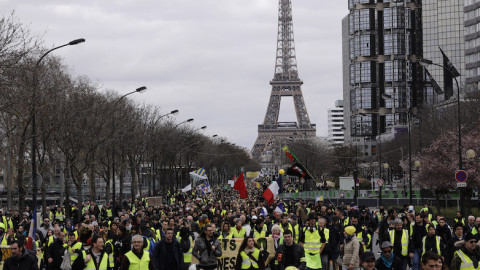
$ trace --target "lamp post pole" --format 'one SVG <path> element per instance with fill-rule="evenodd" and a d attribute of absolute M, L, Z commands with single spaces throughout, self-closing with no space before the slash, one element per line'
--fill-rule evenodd
<path fill-rule="evenodd" d="M 38 191 L 37 184 L 37 177 L 38 173 L 36 159 L 36 135 L 37 137 L 36 130 L 36 96 L 38 84 L 38 68 L 42 60 L 51 52 L 60 48 L 71 45 L 76 45 L 85 42 L 85 39 L 81 38 L 82 39 L 77 39 L 63 45 L 51 49 L 42 55 L 37 62 L 34 70 L 33 79 L 32 99 L 31 110 L 31 119 L 32 137 L 31 141 L 32 145 L 31 154 L 32 176 L 32 192 L 33 214 L 36 215 L 37 213 L 37 197 L 36 195 Z M 45 212 L 45 209 L 42 210 Z"/>
<path fill-rule="evenodd" d="M 114 106 L 113 127 L 112 131 L 113 135 L 112 137 L 115 136 L 116 126 L 116 109 L 119 102 L 128 96 L 135 93 L 141 93 L 145 91 L 146 91 L 147 87 L 143 86 L 138 88 L 134 91 L 128 93 L 122 96 L 115 102 Z M 116 189 L 115 168 L 115 144 L 116 143 L 112 144 L 112 178 L 113 184 L 112 186 L 113 190 L 112 194 L 113 208 L 116 208 Z M 120 201 L 122 198 L 122 194 L 120 194 Z"/>
<path fill-rule="evenodd" d="M 453 73 L 450 69 L 442 65 L 434 63 L 430 60 L 426 59 L 419 59 L 419 64 L 426 68 L 430 65 L 438 66 L 442 68 L 448 72 L 454 78 L 457 88 L 457 113 L 458 135 L 458 142 L 459 170 L 463 169 L 462 146 L 461 122 L 461 118 L 460 97 L 460 89 L 459 84 L 457 79 Z M 460 206 L 462 215 L 465 215 L 465 199 L 464 188 L 459 188 L 460 192 Z"/>

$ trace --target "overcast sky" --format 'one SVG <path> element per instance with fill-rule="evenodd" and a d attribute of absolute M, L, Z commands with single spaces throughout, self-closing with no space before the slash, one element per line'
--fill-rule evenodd
<path fill-rule="evenodd" d="M 47 48 L 57 46 L 78 38 L 86 38 L 86 43 L 72 47 L 67 47 L 54 52 L 78 75 L 85 75 L 102 85 L 102 91 L 113 89 L 123 94 L 143 85 L 149 87 L 147 92 L 130 96 L 138 102 L 156 105 L 165 113 L 177 108 L 180 112 L 175 118 L 179 122 L 194 117 L 193 127 L 209 126 L 204 132 L 208 136 L 217 134 L 239 145 L 251 148 L 257 136 L 257 125 L 263 123 L 271 89 L 269 81 L 273 79 L 278 18 L 278 0 L 118 0 L 112 1 L 74 0 L 0 0 L 0 8 L 6 17 L 13 9 L 22 23 L 29 26 L 33 33 L 42 36 Z M 335 100 L 342 99 L 342 66 L 341 19 L 348 13 L 346 0 L 325 1 L 321 0 L 293 0 L 293 19 L 299 76 L 304 82 L 302 89 L 310 119 L 317 125 L 317 136 L 327 136 L 327 109 L 333 107 Z M 292 99 L 283 98 L 279 121 L 296 121 Z"/>

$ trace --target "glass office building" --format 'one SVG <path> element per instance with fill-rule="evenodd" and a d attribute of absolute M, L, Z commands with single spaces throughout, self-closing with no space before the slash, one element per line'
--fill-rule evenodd
<path fill-rule="evenodd" d="M 349 132 L 352 137 L 373 138 L 395 126 L 407 124 L 407 108 L 413 109 L 432 96 L 432 89 L 424 86 L 424 78 L 422 66 L 413 62 L 417 58 L 422 56 L 422 0 L 416 0 L 349 0 L 348 5 L 349 10 L 348 21 L 348 27 L 343 27 L 344 31 L 348 29 L 349 53 L 348 57 L 349 65 L 349 82 L 347 90 L 349 94 L 349 111 Z M 388 94 L 393 98 L 387 99 L 382 98 L 382 94 Z M 365 152 L 376 153 L 375 148 Z"/>
<path fill-rule="evenodd" d="M 424 58 L 441 65 L 445 65 L 441 50 L 442 50 L 458 71 L 462 76 L 465 74 L 464 65 L 465 65 L 464 58 L 464 0 L 423 0 L 423 54 Z M 448 99 L 457 92 L 457 88 L 450 75 L 442 67 L 432 66 L 427 67 L 430 73 L 444 92 L 444 94 L 436 96 L 435 101 L 440 102 Z M 462 77 L 457 78 L 461 83 Z"/>
<path fill-rule="evenodd" d="M 480 0 L 464 0 L 464 14 L 465 36 L 465 83 L 467 91 L 475 91 L 480 89 Z"/>

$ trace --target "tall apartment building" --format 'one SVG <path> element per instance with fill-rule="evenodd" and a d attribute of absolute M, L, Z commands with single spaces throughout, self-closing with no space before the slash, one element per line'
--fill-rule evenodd
<path fill-rule="evenodd" d="M 332 145 L 344 145 L 344 127 L 343 100 L 336 100 L 335 103 L 335 108 L 329 109 L 328 112 L 328 134 L 327 141 Z"/>
<path fill-rule="evenodd" d="M 437 64 L 445 65 L 443 56 L 441 51 L 443 51 L 448 58 L 461 75 L 458 79 L 460 86 L 464 83 L 466 73 L 465 68 L 465 41 L 467 37 L 465 35 L 465 24 L 467 23 L 464 19 L 464 0 L 423 0 L 422 6 L 423 14 L 422 18 L 423 24 L 423 57 Z M 455 99 L 457 90 L 456 84 L 448 71 L 446 71 L 441 67 L 432 65 L 427 68 L 444 93 L 440 95 L 436 95 L 433 101 L 437 102 L 441 102 L 446 100 L 453 96 Z"/>
<path fill-rule="evenodd" d="M 465 83 L 467 91 L 475 91 L 480 89 L 480 0 L 464 0 L 464 14 L 465 36 Z"/>
<path fill-rule="evenodd" d="M 344 95 L 348 95 L 349 107 L 345 107 L 345 115 L 349 115 L 349 133 L 348 137 L 356 138 L 358 144 L 363 144 L 370 149 L 365 149 L 365 155 L 376 155 L 376 143 L 372 142 L 382 133 L 398 125 L 405 125 L 407 121 L 407 108 L 413 110 L 427 98 L 432 95 L 432 90 L 424 86 L 424 70 L 419 64 L 415 63 L 415 59 L 422 56 L 422 0 L 416 0 L 383 0 L 349 0 L 348 28 L 343 24 L 343 40 L 348 39 L 348 57 L 346 61 L 344 56 L 344 65 L 349 65 L 348 76 L 348 84 L 344 90 Z M 392 99 L 383 99 L 382 94 L 389 94 Z"/>

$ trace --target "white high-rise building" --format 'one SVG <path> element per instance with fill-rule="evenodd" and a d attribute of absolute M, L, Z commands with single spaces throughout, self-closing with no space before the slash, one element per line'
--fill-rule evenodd
<path fill-rule="evenodd" d="M 329 109 L 328 112 L 328 135 L 327 140 L 330 144 L 335 145 L 344 145 L 344 119 L 343 100 L 336 100 L 335 103 L 335 108 Z"/>

